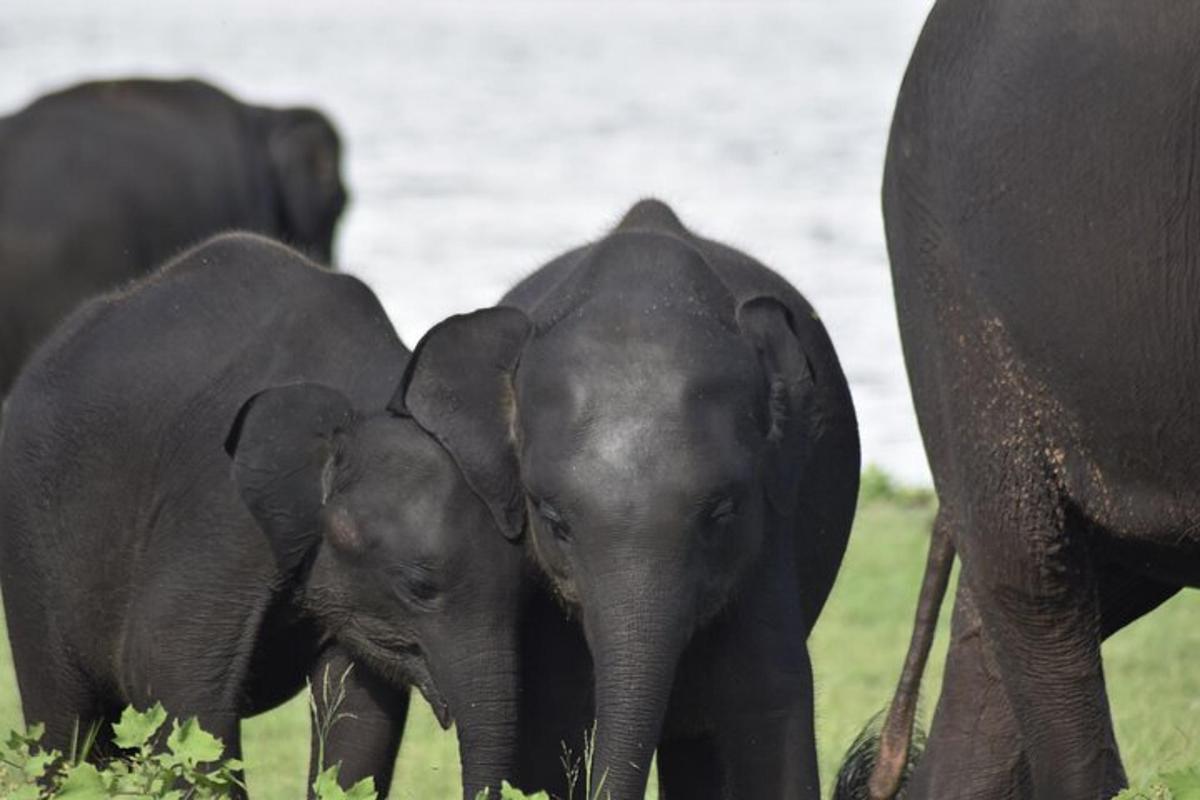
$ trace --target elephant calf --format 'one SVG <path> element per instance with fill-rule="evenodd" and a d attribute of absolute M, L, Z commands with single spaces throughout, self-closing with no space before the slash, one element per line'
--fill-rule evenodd
<path fill-rule="evenodd" d="M 81 301 L 142 275 L 167 258 L 213 234 L 230 229 L 247 229 L 281 239 L 326 261 L 331 258 L 334 230 L 347 198 L 339 176 L 340 145 L 336 131 L 322 113 L 306 108 L 276 109 L 246 105 L 211 86 L 197 81 L 122 80 L 87 83 L 42 97 L 16 114 L 0 119 L 0 333 L 0 399 L 33 348 Z"/>
<path fill-rule="evenodd" d="M 782 278 L 746 255 L 693 234 L 659 201 L 637 203 L 609 236 L 556 258 L 503 298 L 524 315 L 451 321 L 429 335 L 452 341 L 506 341 L 509 349 L 483 374 L 464 375 L 443 390 L 459 401 L 453 406 L 410 403 L 414 418 L 442 441 L 511 536 L 527 530 L 530 549 L 563 603 L 577 611 L 595 668 L 594 695 L 597 721 L 593 773 L 614 800 L 642 798 L 651 756 L 657 747 L 662 791 L 669 798 L 818 798 L 812 676 L 806 641 L 835 579 L 850 529 L 856 500 L 860 457 L 855 415 L 847 385 L 827 333 L 807 302 Z M 525 786 L 552 781 L 560 738 L 575 742 L 590 724 L 587 656 L 580 658 L 568 625 L 545 626 L 527 651 L 526 708 L 540 710 L 525 721 L 533 736 L 522 761 Z M 579 669 L 574 699 L 562 673 Z M 558 693 L 554 702 L 538 699 L 542 692 Z M 565 795 L 561 776 L 549 787 Z"/>
<path fill-rule="evenodd" d="M 321 679 L 327 664 L 359 663 L 348 679 L 347 721 L 340 723 L 326 751 L 330 763 L 341 760 L 345 780 L 371 775 L 386 794 L 412 684 L 425 695 L 443 725 L 457 719 L 466 797 L 511 775 L 517 730 L 518 672 L 516 621 L 523 559 L 442 448 L 407 416 L 406 402 L 428 400 L 402 376 L 419 365 L 423 376 L 476 371 L 495 360 L 486 347 L 450 356 L 433 347 L 411 360 L 373 294 L 356 279 L 323 270 L 282 246 L 251 234 L 226 234 L 198 247 L 132 289 L 94 300 L 75 313 L 36 356 L 13 388 L 0 441 L 0 579 L 25 718 L 46 723 L 48 745 L 64 748 L 76 723 L 113 720 L 127 703 L 142 707 L 161 700 L 172 715 L 195 715 L 238 756 L 240 718 L 267 710 Z M 490 310 L 476 316 L 502 321 L 516 311 Z"/>

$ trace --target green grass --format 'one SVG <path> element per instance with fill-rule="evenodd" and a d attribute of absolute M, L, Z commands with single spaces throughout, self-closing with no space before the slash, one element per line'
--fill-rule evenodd
<path fill-rule="evenodd" d="M 865 720 L 883 707 L 890 695 L 909 636 L 916 590 L 923 567 L 932 506 L 923 496 L 895 496 L 890 490 L 875 492 L 860 511 L 854 535 L 836 587 L 811 643 L 816 673 L 819 750 L 823 782 L 828 792 L 839 759 Z M 1142 783 L 1158 772 L 1194 765 L 1200 742 L 1200 637 L 1200 592 L 1186 591 L 1145 619 L 1115 636 L 1105 647 L 1105 665 L 1119 740 L 1130 778 Z M 309 737 L 306 700 L 299 697 L 281 708 L 245 723 L 244 747 L 250 789 L 259 800 L 289 800 L 303 796 Z M 404 800 L 458 797 L 459 768 L 454 733 L 441 731 L 423 701 L 415 700 L 399 762 L 393 797 Z M 6 646 L 0 645 L 0 732 L 19 726 L 22 717 Z M 925 687 L 927 719 L 938 691 L 947 638 L 948 600 Z"/>

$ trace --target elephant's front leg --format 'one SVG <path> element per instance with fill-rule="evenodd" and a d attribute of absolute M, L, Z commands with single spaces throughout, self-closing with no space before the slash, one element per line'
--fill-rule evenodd
<path fill-rule="evenodd" d="M 692 731 L 701 735 L 686 737 L 688 725 L 674 725 L 660 748 L 659 766 L 664 797 L 675 798 L 777 798 L 781 800 L 818 800 L 820 793 L 815 741 L 812 669 L 801 626 L 787 624 L 800 616 L 774 613 L 766 625 L 761 607 L 755 612 L 745 606 L 726 617 L 720 629 L 703 638 L 681 666 L 681 679 L 671 704 L 672 721 L 692 716 Z"/>
<path fill-rule="evenodd" d="M 716 735 L 717 747 L 726 774 L 724 798 L 778 798 L 782 800 L 820 800 L 820 788 L 815 739 L 812 671 L 806 648 L 802 644 L 785 674 L 748 673 L 744 679 L 769 690 L 758 697 L 758 704 L 726 710 Z"/>
<path fill-rule="evenodd" d="M 333 646 L 323 652 L 311 671 L 310 677 L 317 713 L 313 721 L 312 754 L 310 764 L 309 797 L 313 797 L 312 784 L 321 765 L 327 768 L 340 763 L 339 783 L 346 788 L 366 777 L 372 777 L 380 798 L 387 798 L 408 711 L 410 690 L 393 686 L 351 659 L 340 647 Z M 335 701 L 341 695 L 341 702 L 333 709 L 327 701 Z"/>

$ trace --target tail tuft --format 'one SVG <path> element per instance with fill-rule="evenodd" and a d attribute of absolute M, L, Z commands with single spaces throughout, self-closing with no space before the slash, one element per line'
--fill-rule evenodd
<path fill-rule="evenodd" d="M 875 766 L 880 746 L 881 730 L 886 713 L 886 709 L 871 718 L 847 750 L 838 773 L 832 800 L 871 800 L 869 781 Z M 899 789 L 893 800 L 903 800 L 907 782 L 922 754 L 926 743 L 926 734 L 920 725 L 916 725 L 913 734 Z"/>

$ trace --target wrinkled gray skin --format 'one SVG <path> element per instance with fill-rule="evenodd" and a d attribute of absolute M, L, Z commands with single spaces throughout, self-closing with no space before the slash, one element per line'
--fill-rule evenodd
<path fill-rule="evenodd" d="M 914 399 L 941 506 L 939 523 L 951 533 L 962 567 L 946 674 L 927 749 L 906 794 L 912 798 L 1108 799 L 1126 783 L 1108 708 L 1100 651 L 1102 639 L 1151 610 L 1184 586 L 1200 587 L 1200 224 L 1196 163 L 1200 153 L 1200 6 L 1168 0 L 1003 0 L 989 3 L 943 0 L 935 6 L 917 46 L 900 94 L 888 152 L 884 205 L 900 326 Z"/>
<path fill-rule="evenodd" d="M 166 259 L 220 231 L 244 228 L 285 241 L 326 263 L 331 259 L 335 226 L 347 199 L 339 174 L 340 145 L 336 131 L 322 113 L 306 108 L 274 109 L 243 104 L 215 88 L 197 81 L 117 80 L 82 84 L 41 98 L 17 113 L 0 119 L 0 399 L 31 351 L 79 302 L 142 275 Z"/>
<path fill-rule="evenodd" d="M 337 725 L 326 751 L 327 763 L 343 762 L 343 781 L 371 775 L 386 794 L 413 684 L 426 696 L 444 725 L 457 720 L 467 798 L 515 771 L 518 696 L 517 622 L 523 554 L 503 537 L 444 449 L 403 413 L 405 365 L 414 366 L 371 291 L 354 278 L 327 272 L 280 245 L 250 234 L 228 234 L 209 241 L 125 292 L 93 300 L 74 314 L 37 354 L 14 386 L 0 436 L 0 580 L 25 719 L 47 723 L 46 744 L 66 749 L 76 722 L 113 721 L 124 706 L 162 702 L 172 715 L 194 715 L 238 757 L 240 719 L 272 708 L 302 690 L 308 676 L 320 692 L 327 667 L 334 685 L 353 659 L 343 710 L 357 718 Z M 432 350 L 425 371 L 440 371 Z"/>
<path fill-rule="evenodd" d="M 452 420 L 431 426 L 511 531 L 526 529 L 530 547 L 556 593 L 581 621 L 587 647 L 542 602 L 543 628 L 527 631 L 524 784 L 566 792 L 547 764 L 557 763 L 559 738 L 575 744 L 590 721 L 592 691 L 597 719 L 593 775 L 614 800 L 641 799 L 656 746 L 664 798 L 818 798 L 819 792 L 813 728 L 813 685 L 806 640 L 833 583 L 850 528 L 860 471 L 857 427 L 847 386 L 824 328 L 803 298 L 779 276 L 741 253 L 690 234 L 665 204 L 643 200 L 609 236 L 553 261 L 515 288 L 502 302 L 527 312 L 533 327 L 514 374 L 498 377 L 490 412 L 469 432 Z M 587 649 L 595 664 L 594 687 L 588 687 Z"/>

